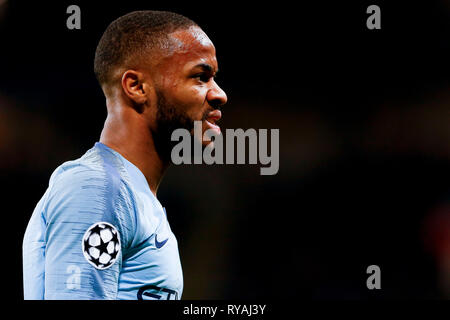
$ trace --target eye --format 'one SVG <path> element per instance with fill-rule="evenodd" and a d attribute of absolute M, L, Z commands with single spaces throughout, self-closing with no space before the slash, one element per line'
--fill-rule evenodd
<path fill-rule="evenodd" d="M 202 82 L 208 82 L 211 78 L 211 76 L 205 73 L 198 73 L 200 74 L 196 74 L 192 77 L 198 79 Z"/>

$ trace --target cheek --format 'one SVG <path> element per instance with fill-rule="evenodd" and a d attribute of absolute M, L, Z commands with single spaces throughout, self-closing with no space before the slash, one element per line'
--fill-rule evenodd
<path fill-rule="evenodd" d="M 178 106 L 182 109 L 190 116 L 194 119 L 200 119 L 205 109 L 206 93 L 207 92 L 205 89 L 198 87 L 184 87 L 177 86 L 173 92 L 173 96 L 176 104 Z"/>

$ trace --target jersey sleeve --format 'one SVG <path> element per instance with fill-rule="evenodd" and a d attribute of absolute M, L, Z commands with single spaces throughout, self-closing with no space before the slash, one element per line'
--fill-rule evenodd
<path fill-rule="evenodd" d="M 23 278 L 24 300 L 42 300 L 44 297 L 44 281 L 45 269 L 44 271 L 45 257 L 44 253 L 45 251 L 45 220 L 42 215 L 46 197 L 48 194 L 48 189 L 43 197 L 39 201 L 31 217 L 24 235 L 22 256 L 23 260 Z"/>
<path fill-rule="evenodd" d="M 79 166 L 61 174 L 51 187 L 45 210 L 46 226 L 45 240 L 46 244 L 45 255 L 45 289 L 44 298 L 62 300 L 73 299 L 77 300 L 116 299 L 118 290 L 119 275 L 122 263 L 122 259 L 133 238 L 135 227 L 135 209 L 133 196 L 126 184 L 113 169 L 109 172 L 97 171 Z"/>

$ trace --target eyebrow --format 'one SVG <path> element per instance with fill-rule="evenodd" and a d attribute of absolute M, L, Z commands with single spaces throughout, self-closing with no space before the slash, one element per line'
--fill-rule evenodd
<path fill-rule="evenodd" d="M 198 67 L 203 69 L 203 71 L 205 71 L 216 74 L 220 71 L 217 69 L 216 71 L 211 65 L 206 63 L 201 63 L 197 65 L 194 68 Z M 215 70 L 215 72 L 213 71 Z"/>

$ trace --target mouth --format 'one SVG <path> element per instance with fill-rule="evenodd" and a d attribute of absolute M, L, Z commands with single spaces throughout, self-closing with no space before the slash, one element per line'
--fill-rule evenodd
<path fill-rule="evenodd" d="M 220 127 L 216 124 L 217 121 L 221 119 L 222 115 L 220 110 L 216 110 L 209 112 L 205 120 L 206 124 L 208 128 L 206 129 L 211 129 L 215 131 L 219 134 L 221 133 Z"/>

